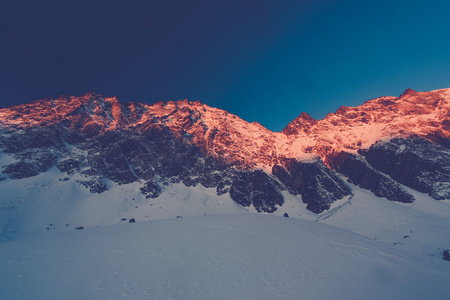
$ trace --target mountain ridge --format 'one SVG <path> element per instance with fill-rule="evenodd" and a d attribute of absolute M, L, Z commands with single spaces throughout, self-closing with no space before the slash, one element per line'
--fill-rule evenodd
<path fill-rule="evenodd" d="M 318 121 L 303 113 L 289 123 L 282 132 L 273 132 L 256 122 L 250 123 L 226 111 L 195 101 L 161 101 L 152 105 L 136 102 L 121 103 L 116 97 L 105 97 L 91 92 L 79 97 L 65 96 L 55 99 L 45 99 L 0 110 L 0 147 L 14 158 L 13 163 L 3 164 L 2 180 L 27 178 L 46 171 L 53 166 L 70 177 L 80 173 L 79 183 L 95 193 L 101 193 L 107 189 L 106 179 L 121 184 L 143 181 L 141 192 L 152 198 L 160 196 L 167 182 L 181 182 L 187 186 L 201 185 L 217 188 L 217 194 L 229 193 L 232 199 L 244 206 L 254 206 L 259 212 L 273 212 L 285 201 L 282 191 L 301 196 L 308 209 L 316 213 L 329 209 L 331 204 L 353 193 L 344 180 L 351 181 L 380 197 L 409 204 L 415 200 L 401 185 L 425 192 L 435 199 L 450 199 L 449 184 L 450 157 L 447 150 L 450 133 L 449 106 L 450 88 L 427 92 L 406 91 L 399 97 L 382 97 L 370 100 L 357 107 L 342 107 Z M 406 173 L 380 163 L 381 152 L 390 157 L 390 163 L 411 170 Z M 433 149 L 432 153 L 440 158 L 443 166 L 437 167 L 436 158 L 414 152 L 414 148 Z M 427 171 L 425 175 L 415 170 Z"/>
<path fill-rule="evenodd" d="M 303 151 L 295 153 L 291 151 L 275 151 L 291 158 L 306 152 L 315 152 L 326 162 L 326 154 L 312 148 L 317 148 L 318 140 L 325 140 L 329 144 L 339 145 L 341 149 L 356 150 L 362 146 L 366 148 L 381 138 L 388 136 L 405 136 L 414 134 L 425 137 L 449 138 L 450 131 L 448 88 L 429 92 L 417 92 L 410 90 L 399 97 L 382 97 L 369 100 L 356 107 L 348 107 L 342 106 L 322 119 L 317 121 L 304 112 L 292 121 L 280 132 L 273 132 L 256 122 L 249 123 L 223 110 L 211 107 L 198 101 L 160 101 L 151 105 L 135 102 L 122 103 L 115 97 L 107 97 L 91 92 L 79 97 L 65 96 L 55 99 L 38 100 L 31 103 L 0 110 L 0 122 L 5 126 L 18 125 L 20 129 L 28 124 L 32 126 L 39 124 L 45 118 L 44 125 L 49 125 L 69 119 L 73 128 L 80 122 L 85 132 L 95 134 L 118 127 L 135 127 L 149 121 L 168 124 L 179 134 L 193 126 L 201 118 L 204 125 L 210 128 L 216 127 L 222 122 L 230 123 L 231 119 L 238 119 L 244 128 L 275 143 L 277 149 L 287 148 L 286 144 L 290 144 L 299 139 L 305 140 L 312 137 L 314 138 L 301 146 Z M 372 131 L 371 138 L 361 138 L 362 132 L 368 128 Z M 29 113 L 33 105 L 40 105 L 39 110 L 45 113 Z M 169 119 L 175 117 L 184 124 L 170 124 Z M 324 133 L 334 134 L 338 131 L 341 136 L 323 137 Z M 88 120 L 78 120 L 72 116 L 77 114 Z M 394 120 L 399 117 L 403 117 L 403 124 Z M 435 106 L 438 113 L 433 116 L 433 106 Z M 208 124 L 205 119 L 215 115 Z M 66 108 L 67 104 L 72 105 L 72 110 Z M 385 125 L 385 128 L 377 128 L 379 124 Z M 423 128 L 417 128 L 417 120 Z M 29 120 L 20 117 L 26 115 Z M 388 113 L 387 117 L 382 115 Z M 225 116 L 217 118 L 218 115 Z M 5 113 L 9 110 L 10 114 Z"/>

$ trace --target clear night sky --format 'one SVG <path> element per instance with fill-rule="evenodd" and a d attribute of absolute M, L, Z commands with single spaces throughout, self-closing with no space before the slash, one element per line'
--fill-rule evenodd
<path fill-rule="evenodd" d="M 304 110 L 318 120 L 342 105 L 355 106 L 369 99 L 386 95 L 398 96 L 407 88 L 423 91 L 450 87 L 450 1 L 394 1 L 342 1 L 226 0 L 96 1 L 35 0 L 31 1 L 3 1 L 0 10 L 0 107 L 66 94 L 77 96 L 91 90 L 110 96 L 118 96 L 121 101 L 136 101 L 152 103 L 161 100 L 197 99 L 209 105 L 227 110 L 250 122 L 256 121 L 277 132 Z"/>

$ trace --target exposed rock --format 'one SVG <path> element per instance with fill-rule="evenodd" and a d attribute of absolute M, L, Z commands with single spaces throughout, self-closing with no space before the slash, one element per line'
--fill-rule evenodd
<path fill-rule="evenodd" d="M 359 156 L 345 152 L 340 152 L 333 158 L 333 165 L 336 170 L 347 177 L 356 185 L 369 190 L 379 197 L 386 197 L 388 200 L 406 203 L 410 203 L 414 201 L 414 197 L 406 191 L 397 183 L 385 175 L 379 172 L 372 167 L 360 156 Z"/>
<path fill-rule="evenodd" d="M 419 137 L 413 137 L 409 138 L 394 138 L 387 142 L 381 141 L 371 146 L 365 155 L 366 160 L 376 169 L 388 175 L 393 179 L 409 187 L 421 192 L 426 193 L 437 200 L 450 199 L 450 154 L 446 148 Z"/>
<path fill-rule="evenodd" d="M 297 134 L 300 132 L 309 133 L 311 129 L 315 125 L 319 122 L 307 114 L 308 113 L 303 112 L 295 119 L 291 122 L 283 129 L 283 133 L 287 135 L 292 135 Z"/>
<path fill-rule="evenodd" d="M 449 250 L 445 250 L 444 249 L 443 254 L 442 256 L 443 260 L 450 261 L 450 255 Z"/>
<path fill-rule="evenodd" d="M 8 175 L 12 179 L 18 179 L 30 177 L 34 176 L 46 171 L 57 163 L 58 156 L 53 149 L 43 148 L 36 148 L 32 149 L 26 149 L 17 153 L 16 152 L 16 157 L 20 159 L 19 161 L 11 164 L 7 166 L 3 172 Z"/>
<path fill-rule="evenodd" d="M 58 162 L 57 167 L 60 172 L 65 172 L 69 175 L 71 175 L 80 171 L 81 166 L 81 162 L 78 160 L 71 158 L 69 158 Z"/>
<path fill-rule="evenodd" d="M 248 172 L 241 172 L 234 175 L 232 179 L 232 184 L 230 190 L 230 195 L 232 199 L 243 206 L 247 207 L 253 204 L 253 205 L 258 212 L 273 212 L 276 210 L 276 206 L 282 205 L 284 201 L 283 196 L 281 195 L 279 187 L 274 179 L 264 172 L 257 169 L 256 171 L 247 173 Z"/>
<path fill-rule="evenodd" d="M 107 190 L 108 190 L 107 185 L 104 183 L 102 178 L 100 177 L 92 177 L 92 179 L 88 180 L 80 181 L 80 184 L 88 188 L 91 193 L 98 193 L 98 194 L 102 193 Z"/>
<path fill-rule="evenodd" d="M 273 174 L 294 194 L 301 194 L 303 202 L 307 204 L 307 208 L 313 212 L 320 213 L 329 208 L 332 203 L 352 193 L 349 187 L 334 173 L 324 165 L 320 158 L 307 162 L 301 162 L 294 160 L 288 160 L 286 163 L 286 169 L 278 165 L 274 166 L 272 170 Z"/>
<path fill-rule="evenodd" d="M 149 181 L 151 182 L 147 182 L 140 190 L 142 194 L 146 195 L 146 198 L 156 198 L 162 193 L 162 189 L 159 184 L 155 183 L 157 182 Z"/>

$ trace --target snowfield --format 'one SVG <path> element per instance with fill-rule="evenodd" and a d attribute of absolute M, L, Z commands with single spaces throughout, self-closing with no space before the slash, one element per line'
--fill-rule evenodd
<path fill-rule="evenodd" d="M 450 279 L 449 264 L 415 254 L 410 251 L 375 241 L 349 231 L 320 223 L 290 218 L 252 214 L 228 214 L 139 222 L 63 232 L 50 231 L 0 244 L 0 265 L 1 271 L 0 289 L 3 299 L 409 299 L 447 299 L 450 292 Z"/>
<path fill-rule="evenodd" d="M 253 207 L 245 208 L 233 201 L 228 194 L 217 196 L 215 190 L 200 186 L 187 187 L 182 184 L 169 184 L 161 196 L 154 199 L 147 199 L 139 192 L 140 182 L 123 185 L 107 182 L 109 190 L 101 194 L 92 194 L 76 182 L 76 176 L 66 181 L 64 175 L 55 169 L 27 179 L 0 181 L 0 299 L 258 299 L 447 299 L 450 294 L 450 262 L 442 259 L 442 252 L 450 247 L 450 201 L 437 201 L 423 194 L 409 190 L 417 199 L 412 204 L 403 204 L 376 197 L 368 191 L 351 186 L 355 194 L 334 203 L 330 210 L 318 215 L 307 210 L 300 197 L 284 193 L 285 202 L 273 215 L 257 214 Z M 282 217 L 285 213 L 289 214 L 289 218 Z"/>

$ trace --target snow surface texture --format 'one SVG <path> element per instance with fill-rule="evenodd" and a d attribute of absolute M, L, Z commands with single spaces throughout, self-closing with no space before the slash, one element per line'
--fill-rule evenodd
<path fill-rule="evenodd" d="M 409 299 L 447 299 L 450 292 L 448 266 L 402 249 L 395 248 L 350 232 L 319 223 L 275 216 L 232 214 L 216 216 L 205 216 L 125 224 L 67 232 L 51 232 L 0 244 L 0 251 L 2 275 L 0 290 L 4 299 Z"/>
<path fill-rule="evenodd" d="M 214 190 L 200 186 L 187 187 L 182 184 L 171 184 L 160 197 L 148 199 L 138 192 L 139 183 L 120 185 L 109 182 L 109 190 L 101 194 L 93 194 L 74 182 L 55 180 L 55 176 L 64 176 L 55 168 L 46 173 L 19 181 L 0 181 L 0 188 L 3 192 L 0 213 L 0 266 L 1 272 L 0 293 L 4 299 L 446 299 L 450 291 L 450 263 L 441 259 L 443 250 L 450 249 L 449 231 L 450 200 L 437 201 L 424 194 L 412 191 L 417 201 L 411 204 L 403 204 L 376 197 L 368 191 L 352 186 L 355 196 L 337 201 L 327 212 L 317 215 L 307 210 L 301 199 L 284 191 L 285 203 L 272 215 L 257 214 L 253 207 L 246 208 L 239 205 L 226 194 L 217 197 Z M 280 217 L 287 212 L 291 218 Z M 11 199 L 9 206 L 3 199 Z M 21 203 L 15 203 L 15 199 L 21 199 Z"/>

